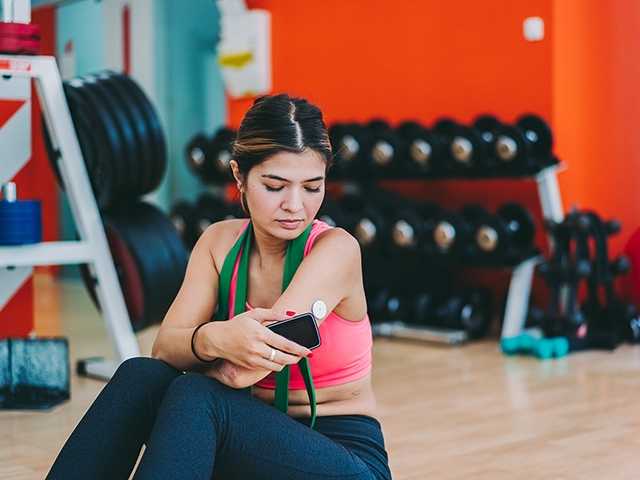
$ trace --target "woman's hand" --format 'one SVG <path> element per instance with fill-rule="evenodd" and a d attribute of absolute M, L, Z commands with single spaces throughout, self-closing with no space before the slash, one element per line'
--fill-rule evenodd
<path fill-rule="evenodd" d="M 254 370 L 241 367 L 225 360 L 221 360 L 202 372 L 205 375 L 215 379 L 228 386 L 235 389 L 240 389 L 250 387 L 264 378 L 271 373 L 271 370 L 258 369 Z"/>
<path fill-rule="evenodd" d="M 242 369 L 266 371 L 265 375 L 272 371 L 280 371 L 284 366 L 298 363 L 301 359 L 311 353 L 310 350 L 275 333 L 269 329 L 265 325 L 285 318 L 284 313 L 268 309 L 256 308 L 236 316 L 228 321 L 220 322 L 215 333 L 203 327 L 197 335 L 203 334 L 202 342 L 206 345 L 206 349 L 216 357 L 221 358 Z"/>

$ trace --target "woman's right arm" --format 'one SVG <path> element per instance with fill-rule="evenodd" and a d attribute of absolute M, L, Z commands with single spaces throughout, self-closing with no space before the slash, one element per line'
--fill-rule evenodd
<path fill-rule="evenodd" d="M 216 240 L 220 235 L 221 225 L 215 224 L 204 232 L 192 250 L 183 282 L 162 323 L 152 348 L 152 357 L 160 359 L 180 370 L 188 370 L 203 363 L 195 358 L 191 350 L 191 338 L 195 328 L 211 319 L 217 305 L 218 285 L 218 274 L 212 254 L 212 249 Z M 214 345 L 206 340 L 221 334 L 222 322 L 210 322 L 200 329 L 196 336 L 196 350 L 199 356 L 208 360 L 213 360 L 218 356 Z M 205 335 L 206 329 L 211 333 Z"/>
<path fill-rule="evenodd" d="M 276 334 L 262 324 L 285 318 L 283 312 L 258 308 L 233 317 L 233 321 L 209 322 L 217 306 L 219 275 L 214 260 L 213 254 L 225 227 L 225 221 L 209 227 L 199 239 L 191 254 L 182 286 L 163 320 L 152 349 L 152 357 L 160 359 L 180 370 L 189 370 L 201 367 L 205 364 L 196 358 L 191 350 L 191 340 L 194 330 L 200 325 L 207 322 L 196 334 L 194 348 L 199 357 L 207 361 L 222 358 L 246 369 L 268 369 L 272 371 L 279 371 L 283 365 L 296 363 L 301 357 L 310 354 L 309 350 Z M 275 362 L 269 360 L 271 347 L 281 351 Z"/>

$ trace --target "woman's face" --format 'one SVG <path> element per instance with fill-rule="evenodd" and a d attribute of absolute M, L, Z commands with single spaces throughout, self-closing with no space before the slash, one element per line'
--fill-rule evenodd
<path fill-rule="evenodd" d="M 302 153 L 278 152 L 250 170 L 244 185 L 247 204 L 253 224 L 275 237 L 289 240 L 297 237 L 314 219 L 323 201 L 325 190 L 325 175 L 326 165 L 322 156 L 315 151 L 307 149 Z"/>

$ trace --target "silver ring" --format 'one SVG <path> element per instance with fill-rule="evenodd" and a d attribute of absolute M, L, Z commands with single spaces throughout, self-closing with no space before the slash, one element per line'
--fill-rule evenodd
<path fill-rule="evenodd" d="M 271 353 L 269 359 L 272 363 L 274 361 L 276 354 L 276 350 L 272 348 L 271 351 Z"/>

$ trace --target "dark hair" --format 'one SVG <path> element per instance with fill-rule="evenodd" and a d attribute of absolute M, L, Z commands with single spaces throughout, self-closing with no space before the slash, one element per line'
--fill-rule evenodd
<path fill-rule="evenodd" d="M 301 153 L 307 149 L 311 149 L 322 155 L 326 162 L 327 171 L 333 162 L 333 154 L 326 126 L 324 122 L 322 113 L 318 107 L 301 98 L 291 97 L 285 93 L 271 96 L 265 96 L 257 98 L 242 120 L 233 148 L 233 159 L 237 161 L 241 173 L 246 176 L 252 167 L 256 166 L 272 155 L 282 151 Z"/>

